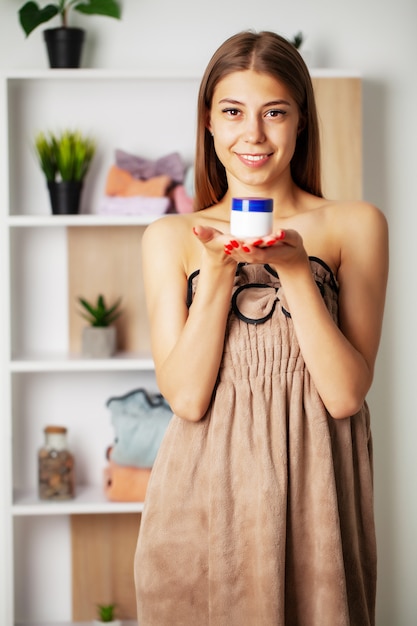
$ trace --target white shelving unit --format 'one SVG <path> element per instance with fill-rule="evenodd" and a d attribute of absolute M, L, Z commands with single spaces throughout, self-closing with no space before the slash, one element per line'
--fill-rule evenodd
<path fill-rule="evenodd" d="M 105 404 L 108 398 L 141 386 L 156 390 L 152 359 L 147 345 L 117 355 L 112 360 L 86 360 L 71 349 L 69 337 L 68 244 L 90 228 L 95 232 L 126 227 L 142 229 L 155 218 L 151 216 L 132 217 L 100 216 L 96 210 L 116 148 L 152 159 L 178 151 L 186 164 L 191 164 L 194 155 L 196 102 L 200 77 L 184 74 L 90 70 L 7 71 L 0 75 L 0 360 L 1 367 L 0 388 L 0 474 L 0 625 L 20 624 L 49 626 L 71 624 L 71 519 L 82 520 L 79 516 L 133 513 L 140 515 L 142 503 L 110 503 L 103 497 L 102 470 L 105 464 L 104 454 L 114 435 Z M 318 80 L 316 93 L 326 146 L 325 193 L 333 198 L 361 197 L 361 94 L 360 77 L 349 72 L 313 71 L 312 76 Z M 32 149 L 34 136 L 39 130 L 58 130 L 75 127 L 96 137 L 97 151 L 83 190 L 80 214 L 75 216 L 52 216 L 46 184 Z M 77 489 L 75 500 L 63 503 L 40 502 L 37 497 L 37 452 L 43 441 L 43 428 L 48 422 L 68 425 L 69 443 L 76 460 Z M 141 281 L 139 267 L 132 280 Z"/>
<path fill-rule="evenodd" d="M 144 504 L 108 502 L 101 483 L 106 449 L 113 440 L 114 434 L 105 404 L 108 398 L 141 386 L 156 391 L 152 359 L 148 349 L 119 353 L 110 360 L 89 360 L 70 352 L 68 333 L 68 303 L 67 228 L 144 227 L 156 218 L 149 216 L 100 216 L 96 210 L 116 148 L 152 159 L 178 151 L 186 164 L 191 164 L 194 150 L 195 115 L 198 80 L 196 76 L 95 70 L 49 70 L 0 74 L 0 234 L 2 315 L 1 356 L 2 372 L 0 438 L 4 442 L 0 468 L 4 482 L 1 506 L 2 521 L 0 580 L 4 577 L 4 597 L 0 603 L 0 623 L 9 626 L 16 623 L 49 625 L 71 623 L 71 571 L 69 519 L 72 515 L 140 513 Z M 78 128 L 96 137 L 97 151 L 84 187 L 80 215 L 51 216 L 46 184 L 31 147 L 36 131 L 57 130 L 69 127 Z M 48 422 L 68 425 L 70 446 L 76 461 L 77 488 L 74 500 L 63 502 L 41 502 L 37 496 L 37 452 L 43 441 L 43 428 Z"/>

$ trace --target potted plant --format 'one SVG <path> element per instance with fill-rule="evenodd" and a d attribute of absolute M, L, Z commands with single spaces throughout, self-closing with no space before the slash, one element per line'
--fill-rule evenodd
<path fill-rule="evenodd" d="M 30 1 L 25 3 L 19 10 L 19 17 L 20 23 L 27 36 L 39 25 L 48 21 L 56 16 L 60 16 L 61 26 L 57 28 L 45 29 L 44 34 L 50 65 L 51 68 L 78 68 L 81 60 L 81 54 L 85 31 L 79 28 L 69 27 L 68 22 L 68 16 L 71 9 L 86 15 L 101 15 L 120 19 L 121 13 L 119 2 L 115 0 L 57 0 L 41 8 L 36 2 Z"/>
<path fill-rule="evenodd" d="M 95 152 L 95 142 L 91 137 L 85 136 L 79 131 L 66 130 L 59 134 L 39 132 L 35 138 L 34 146 L 40 166 L 45 175 L 50 196 L 53 214 L 71 214 L 78 213 L 81 194 L 84 180 Z"/>
<path fill-rule="evenodd" d="M 115 604 L 106 605 L 98 604 L 97 607 L 98 619 L 94 620 L 94 624 L 98 626 L 104 623 L 113 626 L 121 626 L 121 621 L 114 618 Z"/>
<path fill-rule="evenodd" d="M 301 50 L 300 49 L 304 41 L 304 34 L 301 32 L 303 31 L 298 31 L 293 37 L 291 40 L 291 42 L 297 50 Z"/>
<path fill-rule="evenodd" d="M 102 294 L 99 294 L 96 304 L 92 304 L 80 296 L 78 300 L 85 311 L 80 314 L 91 324 L 83 329 L 82 340 L 82 352 L 83 356 L 91 358 L 109 358 L 115 354 L 117 346 L 117 336 L 116 327 L 112 324 L 121 314 L 119 308 L 121 301 L 121 297 L 112 305 L 108 307 Z"/>

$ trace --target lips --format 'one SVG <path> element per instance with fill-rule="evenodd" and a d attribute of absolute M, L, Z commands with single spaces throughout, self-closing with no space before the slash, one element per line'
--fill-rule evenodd
<path fill-rule="evenodd" d="M 244 163 L 252 167 L 260 166 L 264 164 L 265 162 L 269 160 L 270 154 L 237 154 L 238 158 Z"/>

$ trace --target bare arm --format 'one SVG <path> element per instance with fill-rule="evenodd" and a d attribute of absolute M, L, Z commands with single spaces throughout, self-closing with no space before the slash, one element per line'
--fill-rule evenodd
<path fill-rule="evenodd" d="M 175 218 L 157 221 L 146 230 L 143 241 L 143 264 L 146 298 L 151 328 L 151 339 L 158 387 L 175 413 L 182 418 L 195 421 L 202 418 L 208 407 L 217 378 L 223 350 L 225 331 L 236 264 L 224 254 L 222 236 L 211 229 L 197 228 L 198 235 L 206 245 L 190 240 L 198 237 L 182 226 Z M 185 267 L 187 250 L 194 245 L 201 247 L 198 286 L 192 305 L 188 311 L 186 304 L 187 277 Z"/>

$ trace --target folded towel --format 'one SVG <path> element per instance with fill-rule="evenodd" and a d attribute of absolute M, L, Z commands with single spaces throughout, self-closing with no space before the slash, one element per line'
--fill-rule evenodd
<path fill-rule="evenodd" d="M 130 154 L 121 150 L 116 150 L 115 153 L 117 166 L 128 172 L 136 178 L 145 180 L 163 174 L 169 176 L 175 183 L 182 183 L 184 180 L 185 167 L 180 155 L 177 152 L 166 155 L 154 161 L 138 156 Z"/>
<path fill-rule="evenodd" d="M 104 481 L 104 491 L 107 498 L 112 501 L 121 502 L 143 502 L 145 497 L 151 472 L 151 468 L 141 468 L 118 465 L 111 460 L 104 469 L 103 477 Z"/>
<path fill-rule="evenodd" d="M 161 175 L 153 177 L 147 180 L 139 180 L 135 178 L 129 173 L 114 165 L 110 169 L 107 176 L 105 191 L 106 195 L 111 196 L 129 197 L 133 196 L 164 197 L 172 183 L 172 179 L 166 175 Z"/>
<path fill-rule="evenodd" d="M 177 185 L 172 191 L 172 196 L 176 212 L 179 213 L 191 213 L 194 209 L 194 205 L 193 198 L 187 195 L 186 188 L 182 185 Z"/>
<path fill-rule="evenodd" d="M 169 197 L 153 197 L 131 196 L 133 197 L 104 196 L 99 201 L 97 208 L 97 213 L 105 215 L 151 215 L 155 216 L 162 215 L 168 211 L 171 203 Z"/>

